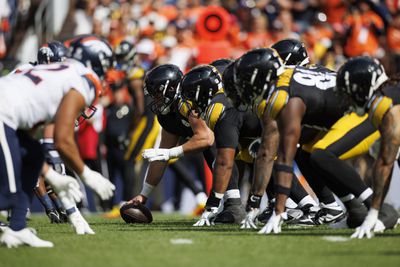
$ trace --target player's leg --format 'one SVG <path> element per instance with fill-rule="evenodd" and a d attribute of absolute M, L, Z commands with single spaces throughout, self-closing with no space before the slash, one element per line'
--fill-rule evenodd
<path fill-rule="evenodd" d="M 28 173 L 23 165 L 22 154 L 24 156 L 35 151 L 26 151 L 20 144 L 25 142 L 25 140 L 19 140 L 20 136 L 17 137 L 17 132 L 0 121 L 0 209 L 11 208 L 11 215 L 9 228 L 6 228 L 0 239 L 0 242 L 8 247 L 16 247 L 25 244 L 35 247 L 52 247 L 53 243 L 39 239 L 36 234 L 26 227 L 26 214 L 29 203 L 29 196 L 23 191 L 28 188 L 32 191 L 41 168 L 40 166 L 35 177 L 27 175 L 27 179 L 32 179 L 33 181 L 28 181 L 22 182 L 21 175 Z M 36 163 L 41 159 L 39 157 Z M 32 170 L 35 172 L 36 168 Z"/>
<path fill-rule="evenodd" d="M 359 218 L 359 223 L 362 223 L 364 214 L 366 216 L 366 208 L 359 204 L 363 202 L 368 209 L 370 207 L 372 195 L 372 190 L 365 184 L 356 170 L 350 165 L 343 160 L 368 152 L 369 147 L 379 138 L 379 133 L 368 119 L 367 115 L 362 117 L 357 116 L 354 112 L 341 118 L 320 141 L 315 144 L 310 160 L 314 168 L 316 168 L 328 185 L 338 196 L 342 200 L 349 212 L 349 218 Z M 352 223 L 352 225 L 357 226 L 357 222 Z M 354 195 L 358 200 L 354 200 Z"/>
<path fill-rule="evenodd" d="M 47 192 L 45 182 L 43 176 L 39 177 L 38 181 L 34 189 L 34 191 L 37 197 L 44 208 L 46 213 L 49 218 L 51 223 L 61 223 L 61 220 L 59 215 L 50 197 Z"/>

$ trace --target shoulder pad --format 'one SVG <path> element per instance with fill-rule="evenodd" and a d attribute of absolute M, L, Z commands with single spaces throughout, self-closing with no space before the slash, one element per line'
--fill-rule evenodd
<path fill-rule="evenodd" d="M 371 119 L 374 126 L 378 128 L 381 123 L 384 116 L 387 112 L 393 105 L 393 101 L 391 98 L 384 96 L 378 96 L 372 103 L 369 112 L 369 116 Z"/>
<path fill-rule="evenodd" d="M 285 70 L 278 78 L 276 87 L 278 88 L 281 87 L 288 87 L 290 83 L 291 78 L 295 69 L 293 68 L 286 68 Z"/>
<path fill-rule="evenodd" d="M 206 117 L 205 119 L 206 123 L 211 130 L 214 130 L 214 128 L 217 122 L 221 116 L 225 109 L 225 106 L 221 103 L 215 103 L 207 107 L 206 112 Z"/>
<path fill-rule="evenodd" d="M 276 90 L 270 97 L 267 104 L 266 111 L 271 119 L 276 119 L 276 118 L 280 112 L 285 106 L 287 103 L 289 99 L 289 95 L 287 91 L 283 90 Z"/>

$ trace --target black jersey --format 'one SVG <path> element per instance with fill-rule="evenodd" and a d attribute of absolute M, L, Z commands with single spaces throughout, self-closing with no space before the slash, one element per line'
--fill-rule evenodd
<path fill-rule="evenodd" d="M 193 134 L 193 132 L 189 122 L 186 117 L 180 114 L 180 113 L 175 105 L 173 105 L 170 112 L 165 115 L 157 115 L 158 120 L 163 129 L 168 132 L 175 135 L 185 138 L 191 137 Z"/>
<path fill-rule="evenodd" d="M 237 148 L 239 145 L 247 147 L 250 142 L 261 135 L 261 127 L 257 118 L 249 112 L 241 112 L 234 108 L 224 93 L 217 93 L 206 110 L 206 117 L 205 119 L 208 126 L 214 132 L 217 148 Z"/>
<path fill-rule="evenodd" d="M 323 128 L 328 129 L 340 118 L 341 118 L 348 109 L 349 104 L 347 100 L 334 92 L 334 88 L 336 84 L 336 73 L 322 66 L 304 67 L 299 66 L 294 68 L 289 68 L 279 77 L 274 90 L 265 103 L 261 103 L 257 108 L 259 114 L 268 111 L 270 117 L 275 119 L 279 113 L 285 106 L 290 98 L 297 97 L 302 99 L 306 106 L 306 112 L 302 120 L 302 125 L 317 128 Z"/>

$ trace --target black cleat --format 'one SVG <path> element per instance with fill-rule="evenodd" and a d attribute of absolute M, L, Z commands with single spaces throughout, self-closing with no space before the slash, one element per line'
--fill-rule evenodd
<path fill-rule="evenodd" d="M 324 207 L 324 206 L 315 214 L 314 221 L 316 225 L 329 224 L 337 222 L 345 218 L 345 213 L 341 207 L 340 206 L 334 207 Z"/>
<path fill-rule="evenodd" d="M 258 215 L 257 220 L 261 223 L 267 223 L 272 214 L 274 210 L 275 205 L 275 201 L 273 200 L 272 200 L 268 202 L 268 206 Z"/>
<path fill-rule="evenodd" d="M 312 205 L 306 205 L 299 210 L 302 212 L 301 216 L 298 217 L 291 220 L 287 222 L 288 225 L 299 226 L 299 227 L 308 226 L 315 226 L 316 224 L 314 220 L 315 216 L 319 209 L 319 207 L 316 207 Z"/>
<path fill-rule="evenodd" d="M 58 212 L 61 223 L 68 223 L 68 216 L 65 209 L 58 209 Z"/>
<path fill-rule="evenodd" d="M 57 223 L 55 224 L 61 223 L 62 223 L 62 222 L 58 213 L 57 210 L 53 209 L 49 209 L 51 210 L 46 210 L 46 213 L 49 218 L 51 223 Z"/>
<path fill-rule="evenodd" d="M 223 211 L 219 213 L 216 217 L 214 221 L 214 223 L 234 224 L 238 224 L 245 218 L 246 214 L 245 210 L 241 202 L 241 199 L 237 198 L 228 198 L 224 203 L 224 207 Z"/>

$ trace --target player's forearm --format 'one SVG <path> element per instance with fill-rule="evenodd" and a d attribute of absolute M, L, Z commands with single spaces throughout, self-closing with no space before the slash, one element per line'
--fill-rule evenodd
<path fill-rule="evenodd" d="M 386 165 L 382 159 L 378 159 L 374 168 L 373 177 L 373 190 L 374 190 L 371 208 L 375 208 L 375 209 L 379 210 L 386 195 L 390 182 L 391 178 L 391 174 L 393 166 L 393 162 Z"/>
<path fill-rule="evenodd" d="M 264 193 L 270 180 L 271 175 L 275 157 L 277 153 L 279 140 L 279 135 L 275 121 L 271 122 L 264 126 L 261 143 L 255 162 L 255 171 L 253 179 L 252 188 L 252 193 L 261 197 Z"/>
<path fill-rule="evenodd" d="M 144 181 L 154 187 L 156 187 L 160 182 L 162 178 L 166 168 L 168 164 L 168 162 L 165 162 L 158 161 L 154 162 L 151 162 L 149 165 Z"/>
<path fill-rule="evenodd" d="M 217 193 L 224 194 L 227 189 L 230 179 L 232 172 L 234 161 L 235 149 L 231 148 L 221 148 L 223 149 L 218 149 L 215 164 L 213 175 L 213 191 Z"/>
<path fill-rule="evenodd" d="M 196 134 L 191 137 L 187 142 L 182 145 L 183 149 L 183 153 L 185 154 L 198 152 L 208 148 L 212 146 L 214 142 L 214 135 L 212 131 L 207 131 L 205 132 Z"/>

